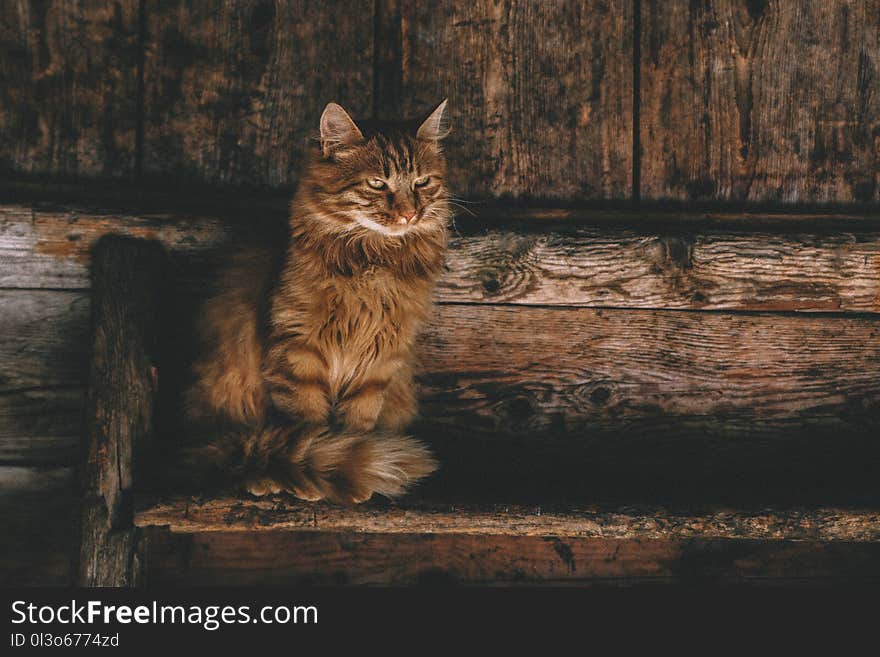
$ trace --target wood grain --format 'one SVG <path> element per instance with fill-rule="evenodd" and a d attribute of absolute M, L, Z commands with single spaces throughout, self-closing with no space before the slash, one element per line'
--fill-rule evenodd
<path fill-rule="evenodd" d="M 265 0 L 196 2 L 191 0 L 151 3 L 147 14 L 144 79 L 145 83 L 144 171 L 176 183 L 187 181 L 262 186 L 290 185 L 316 132 L 320 114 L 327 101 L 339 101 L 357 117 L 367 117 L 372 109 L 373 3 L 346 2 L 318 3 L 301 1 L 273 2 Z"/>
<path fill-rule="evenodd" d="M 90 295 L 84 292 L 39 290 L 0 290 L 0 333 L 4 336 L 0 343 L 0 460 L 6 463 L 49 464 L 60 465 L 73 463 L 77 456 L 82 427 L 83 392 L 86 378 L 89 306 Z"/>
<path fill-rule="evenodd" d="M 792 203 L 817 202 L 875 202 L 880 199 L 880 5 L 874 1 L 805 2 L 724 0 L 701 2 L 643 0 L 641 91 L 642 196 L 651 198 L 747 200 Z"/>
<path fill-rule="evenodd" d="M 627 311 L 454 305 L 437 307 L 421 338 L 422 406 L 425 415 L 478 432 L 513 431 L 520 434 L 550 430 L 570 435 L 588 431 L 593 424 L 637 418 L 663 426 L 691 418 L 707 418 L 706 426 L 738 418 L 755 425 L 778 419 L 809 421 L 835 418 L 855 427 L 866 422 L 876 426 L 880 401 L 877 373 L 880 369 L 880 323 L 872 319 L 688 313 L 669 311 Z"/>
<path fill-rule="evenodd" d="M 173 532 L 258 531 L 281 529 L 309 532 L 323 531 L 367 533 L 510 535 L 515 536 L 548 536 L 614 539 L 722 539 L 804 540 L 872 542 L 880 539 L 880 512 L 837 509 L 764 509 L 756 511 L 730 509 L 671 511 L 659 507 L 639 508 L 570 507 L 559 511 L 542 507 L 451 505 L 438 503 L 401 505 L 372 504 L 344 507 L 321 503 L 302 502 L 293 498 L 245 499 L 227 497 L 210 499 L 182 498 L 161 502 L 139 511 L 134 519 L 137 526 L 168 526 Z"/>
<path fill-rule="evenodd" d="M 152 443 L 154 402 L 158 380 L 156 370 L 164 254 L 157 242 L 108 235 L 96 245 L 92 271 L 94 289 L 92 315 L 92 345 L 85 413 L 85 439 L 87 455 L 83 470 L 84 485 L 81 516 L 81 534 L 78 585 L 86 587 L 135 586 L 141 582 L 143 564 L 140 549 L 141 536 L 132 526 L 132 510 L 137 456 Z"/>
<path fill-rule="evenodd" d="M 74 209 L 47 209 L 13 205 L 0 207 L 0 288 L 39 288 L 88 290 L 91 286 L 89 271 L 91 249 L 104 234 L 119 234 L 160 241 L 171 252 L 182 252 L 196 262 L 208 250 L 216 251 L 220 245 L 232 243 L 243 232 L 258 229 L 259 221 L 253 226 L 237 226 L 214 219 L 183 215 L 171 217 L 166 214 L 135 215 L 110 211 L 86 212 Z M 199 284 L 204 288 L 204 279 Z"/>
<path fill-rule="evenodd" d="M 452 132 L 446 140 L 452 190 L 459 197 L 520 197 L 565 199 L 628 198 L 631 191 L 632 147 L 632 2 L 621 0 L 583 2 L 576 0 L 542 3 L 527 1 L 429 3 L 408 0 L 400 2 L 402 41 L 402 99 L 405 113 L 415 115 L 427 111 L 448 96 Z"/>
<path fill-rule="evenodd" d="M 508 218 L 505 229 L 487 220 L 459 221 L 451 239 L 446 272 L 435 295 L 438 302 L 645 308 L 880 312 L 880 231 L 870 222 L 857 223 L 844 218 L 760 214 L 759 220 L 772 225 L 750 229 L 736 225 L 736 217 L 710 215 L 701 223 L 687 215 L 673 227 L 663 226 L 668 214 L 638 216 L 646 228 L 614 226 L 635 217 L 601 212 L 570 215 L 536 209 L 540 222 L 524 219 L 522 211 Z M 196 278 L 182 281 L 195 292 L 204 288 L 209 272 L 200 278 L 192 265 L 225 247 L 246 240 L 246 233 L 268 235 L 281 218 L 271 213 L 253 226 L 227 217 L 104 213 L 0 205 L 0 287 L 53 288 L 87 288 L 88 249 L 107 231 L 158 239 L 173 253 L 185 259 Z M 814 221 L 848 223 L 846 229 L 821 230 Z"/>
<path fill-rule="evenodd" d="M 436 299 L 442 302 L 468 302 L 640 308 L 836 311 L 880 312 L 880 234 L 839 231 L 828 234 L 786 232 L 667 229 L 660 232 L 555 224 L 490 230 L 452 240 L 447 272 L 440 285 Z"/>
<path fill-rule="evenodd" d="M 125 177 L 133 174 L 135 161 L 137 108 L 138 3 L 107 0 L 83 0 L 78 2 L 22 0 L 14 3 L 5 3 L 0 15 L 0 170 L 69 176 Z"/>
<path fill-rule="evenodd" d="M 878 544 L 868 543 L 674 539 L 608 539 L 596 538 L 422 534 L 418 535 L 315 532 L 301 533 L 271 530 L 256 533 L 231 531 L 182 534 L 155 529 L 149 530 L 147 558 L 150 585 L 191 586 L 246 585 L 290 586 L 317 585 L 419 585 L 478 584 L 631 585 L 639 583 L 717 583 L 730 581 L 772 584 L 783 578 L 837 583 L 842 577 L 862 582 L 878 578 Z"/>
<path fill-rule="evenodd" d="M 0 332 L 4 337 L 0 344 L 0 395 L 43 386 L 59 387 L 83 385 L 88 356 L 84 353 L 88 340 L 87 320 L 89 316 L 89 295 L 81 292 L 35 290 L 23 292 L 16 290 L 0 290 Z"/>

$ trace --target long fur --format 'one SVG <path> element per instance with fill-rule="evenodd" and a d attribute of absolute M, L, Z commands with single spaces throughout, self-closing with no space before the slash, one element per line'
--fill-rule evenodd
<path fill-rule="evenodd" d="M 359 433 L 351 432 L 336 433 L 315 426 L 296 425 L 292 426 L 268 426 L 248 431 L 232 431 L 216 437 L 205 445 L 187 450 L 188 468 L 191 473 L 198 472 L 207 481 L 238 481 L 253 495 L 262 495 L 289 492 L 302 499 L 309 500 L 327 499 L 338 502 L 363 502 L 375 493 L 389 497 L 398 496 L 416 481 L 429 474 L 436 468 L 436 462 L 427 448 L 412 438 L 384 432 Z"/>
<path fill-rule="evenodd" d="M 189 449 L 187 459 L 193 469 L 239 484 L 256 496 L 287 491 L 302 498 L 360 502 L 375 494 L 397 496 L 437 467 L 426 446 L 402 433 L 417 411 L 412 376 L 414 338 L 430 307 L 431 293 L 443 267 L 449 212 L 444 162 L 438 140 L 416 136 L 427 132 L 417 124 L 357 125 L 338 114 L 345 111 L 332 104 L 330 120 L 321 120 L 335 132 L 323 136 L 291 204 L 289 247 L 277 267 L 268 251 L 250 250 L 236 256 L 218 280 L 218 291 L 206 304 L 199 329 L 204 353 L 194 366 L 195 382 L 187 396 L 187 410 L 195 434 L 209 437 Z M 443 104 L 428 120 L 438 124 Z"/>

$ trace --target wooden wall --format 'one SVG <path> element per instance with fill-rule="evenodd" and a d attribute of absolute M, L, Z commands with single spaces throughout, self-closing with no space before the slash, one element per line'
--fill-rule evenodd
<path fill-rule="evenodd" d="M 880 3 L 876 0 L 699 0 L 551 0 L 453 1 L 373 0 L 315 3 L 298 0 L 77 0 L 23 0 L 4 7 L 0 19 L 0 167 L 6 172 L 288 188 L 293 183 L 324 103 L 332 99 L 343 103 L 356 117 L 421 114 L 448 95 L 454 129 L 448 143 L 454 189 L 460 197 L 523 197 L 564 201 L 628 198 L 799 203 L 880 201 Z"/>
<path fill-rule="evenodd" d="M 752 0 L 712 0 L 689 2 L 651 0 L 643 3 L 641 42 L 641 90 L 642 196 L 653 198 L 802 202 L 875 202 L 880 199 L 880 3 L 875 0 Z"/>
<path fill-rule="evenodd" d="M 3 10 L 0 38 L 5 93 L 0 128 L 7 140 L 0 163 L 7 171 L 278 187 L 292 184 L 326 101 L 339 100 L 357 117 L 424 114 L 445 97 L 451 97 L 455 129 L 448 142 L 458 196 L 529 196 L 555 198 L 625 198 L 631 190 L 632 21 L 630 0 L 607 1 L 434 3 L 379 0 L 324 3 L 256 0 L 143 2 L 100 0 L 81 3 L 24 1 Z"/>

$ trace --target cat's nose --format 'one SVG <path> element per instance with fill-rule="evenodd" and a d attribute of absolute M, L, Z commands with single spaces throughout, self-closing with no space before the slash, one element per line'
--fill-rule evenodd
<path fill-rule="evenodd" d="M 398 215 L 398 223 L 402 225 L 409 224 L 414 218 L 417 213 L 414 210 L 410 211 L 400 212 Z"/>

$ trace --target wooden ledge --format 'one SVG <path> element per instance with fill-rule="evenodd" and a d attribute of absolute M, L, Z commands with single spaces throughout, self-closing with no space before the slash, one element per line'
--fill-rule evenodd
<path fill-rule="evenodd" d="M 853 225 L 850 217 L 807 215 L 736 215 L 588 210 L 505 209 L 482 207 L 477 217 L 456 219 L 447 260 L 447 270 L 435 291 L 438 303 L 730 311 L 880 313 L 880 224 L 875 217 Z M 283 243 L 284 211 L 255 212 L 248 221 L 231 221 L 218 215 L 150 214 L 143 209 L 133 214 L 86 213 L 62 207 L 48 209 L 27 205 L 0 205 L 0 261 L 8 265 L 0 275 L 0 288 L 87 289 L 89 252 L 97 239 L 109 232 L 159 240 L 182 267 L 178 274 L 185 289 L 202 290 L 212 277 L 207 261 L 231 245 L 252 242 Z M 781 222 L 784 229 L 763 226 Z"/>
<path fill-rule="evenodd" d="M 136 526 L 164 526 L 174 532 L 255 531 L 273 530 L 397 534 L 450 534 L 572 537 L 614 539 L 733 539 L 880 542 L 880 510 L 811 509 L 711 510 L 686 513 L 659 508 L 611 507 L 586 507 L 562 511 L 546 510 L 536 506 L 489 506 L 415 503 L 395 505 L 375 503 L 352 507 L 303 502 L 292 498 L 280 497 L 259 500 L 226 497 L 217 499 L 174 498 L 143 509 L 134 516 Z"/>

